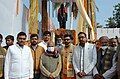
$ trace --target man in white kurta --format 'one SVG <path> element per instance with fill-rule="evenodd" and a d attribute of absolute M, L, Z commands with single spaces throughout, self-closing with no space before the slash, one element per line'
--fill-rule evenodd
<path fill-rule="evenodd" d="M 47 44 L 51 39 L 51 33 L 49 31 L 45 31 L 43 34 L 43 41 L 38 44 L 39 46 L 43 47 L 46 52 L 47 49 Z"/>
<path fill-rule="evenodd" d="M 73 64 L 75 71 L 76 75 L 76 79 L 93 79 L 93 76 L 96 74 L 98 74 L 96 67 L 95 67 L 97 60 L 96 46 L 93 44 L 87 43 L 87 38 L 85 33 L 84 32 L 80 32 L 78 35 L 79 40 L 79 44 L 75 47 L 73 55 Z"/>
<path fill-rule="evenodd" d="M 9 47 L 6 55 L 5 62 L 4 73 L 5 75 L 4 74 L 5 79 L 28 79 L 33 78 L 33 60 L 31 51 L 29 47 L 24 45 L 25 43 L 26 38 L 26 34 L 24 32 L 20 32 L 17 37 L 17 42 L 18 40 L 17 44 L 13 45 Z"/>

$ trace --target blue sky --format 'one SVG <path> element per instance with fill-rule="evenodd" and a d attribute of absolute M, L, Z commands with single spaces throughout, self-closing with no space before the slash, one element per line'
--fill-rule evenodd
<path fill-rule="evenodd" d="M 106 19 L 112 16 L 112 14 L 114 8 L 112 7 L 118 3 L 120 3 L 120 0 L 96 0 L 96 4 L 99 9 L 99 12 L 96 12 L 96 18 L 97 22 L 104 26 L 105 26 L 106 23 L 105 20 L 108 20 Z"/>

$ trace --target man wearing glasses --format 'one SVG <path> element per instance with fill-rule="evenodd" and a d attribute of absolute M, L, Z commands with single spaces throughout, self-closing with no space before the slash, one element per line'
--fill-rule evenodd
<path fill-rule="evenodd" d="M 93 76 L 98 74 L 96 67 L 95 67 L 97 60 L 96 46 L 93 44 L 87 43 L 87 37 L 85 33 L 84 32 L 80 32 L 78 35 L 79 43 L 75 48 L 74 50 L 73 57 L 73 64 L 75 71 L 76 75 L 76 79 L 93 79 Z"/>
<path fill-rule="evenodd" d="M 62 60 L 62 65 L 63 63 L 62 70 L 62 79 L 75 79 L 74 71 L 72 62 L 72 58 L 74 47 L 75 47 L 72 43 L 73 37 L 71 35 L 67 34 L 65 35 L 64 36 L 64 42 L 65 46 L 63 48 L 61 52 Z"/>
<path fill-rule="evenodd" d="M 17 38 L 17 44 L 13 45 L 9 47 L 6 55 L 5 62 L 4 72 L 5 76 L 4 75 L 5 79 L 32 79 L 33 77 L 33 60 L 31 50 L 28 46 L 25 46 L 25 43 L 27 35 L 23 32 L 19 32 L 21 33 L 18 33 Z"/>

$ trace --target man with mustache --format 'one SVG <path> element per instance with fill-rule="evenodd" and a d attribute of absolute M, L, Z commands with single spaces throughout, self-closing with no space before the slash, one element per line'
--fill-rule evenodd
<path fill-rule="evenodd" d="M 40 60 L 41 54 L 45 52 L 44 48 L 38 45 L 39 38 L 37 34 L 31 34 L 30 39 L 30 44 L 31 42 L 30 49 L 31 47 L 32 54 L 34 61 L 34 79 L 39 79 L 40 77 L 40 66 L 39 68 L 40 64 Z"/>
<path fill-rule="evenodd" d="M 79 44 L 75 47 L 73 54 L 73 66 L 75 70 L 76 75 L 76 79 L 93 79 L 93 76 L 96 75 L 96 77 L 98 73 L 96 67 L 95 67 L 97 60 L 96 46 L 93 44 L 87 43 L 87 36 L 84 32 L 80 32 L 78 35 Z"/>
<path fill-rule="evenodd" d="M 10 48 L 8 48 L 5 60 L 4 75 L 5 79 L 32 79 L 33 77 L 33 60 L 31 50 L 28 46 L 25 46 L 26 39 L 27 35 L 23 32 L 19 32 L 17 36 L 17 43 L 14 45 L 8 47 Z"/>
<path fill-rule="evenodd" d="M 75 47 L 72 43 L 73 38 L 72 35 L 67 34 L 65 35 L 64 36 L 64 43 L 65 45 L 61 51 L 62 61 L 63 66 L 62 69 L 62 74 L 61 72 L 62 76 L 62 79 L 75 79 L 75 75 L 72 61 L 73 53 L 74 47 Z"/>
<path fill-rule="evenodd" d="M 97 57 L 98 61 L 97 59 L 97 67 L 99 74 L 101 74 L 102 77 L 106 79 L 113 79 L 111 78 L 116 79 L 114 78 L 113 78 L 115 74 L 116 66 L 116 54 L 117 40 L 113 38 L 109 39 L 107 36 L 103 36 L 99 38 L 100 44 L 101 44 L 101 48 L 98 50 L 97 55 L 98 53 Z"/>

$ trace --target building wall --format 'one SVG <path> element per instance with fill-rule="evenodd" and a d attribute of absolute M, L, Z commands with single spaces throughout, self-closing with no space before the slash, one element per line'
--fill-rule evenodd
<path fill-rule="evenodd" d="M 120 39 L 120 28 L 97 28 L 97 39 L 98 39 L 102 36 L 108 36 L 110 38 L 115 38 L 113 37 L 118 36 Z"/>
<path fill-rule="evenodd" d="M 26 26 L 23 26 L 22 23 L 25 25 L 26 24 L 25 21 L 22 21 L 22 16 L 25 16 L 23 15 L 24 11 L 23 9 L 24 7 L 25 6 L 27 7 L 27 8 L 29 7 L 25 5 L 27 5 L 30 5 L 26 3 L 29 3 L 27 1 L 29 0 L 19 0 L 19 1 L 18 4 L 19 2 L 18 6 L 17 3 L 18 0 L 0 0 L 0 33 L 3 35 L 4 39 L 3 37 L 3 41 L 2 45 L 5 45 L 5 39 L 4 38 L 8 35 L 13 35 L 15 38 L 15 43 L 16 41 L 16 37 L 19 31 L 20 32 L 21 31 L 28 32 Z M 23 3 L 24 5 L 23 7 Z"/>

